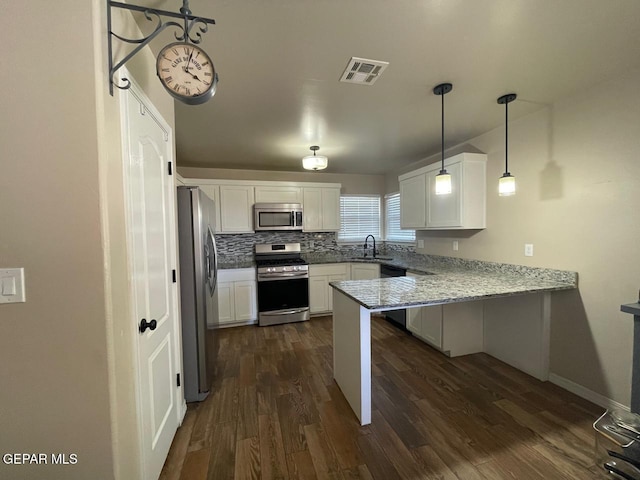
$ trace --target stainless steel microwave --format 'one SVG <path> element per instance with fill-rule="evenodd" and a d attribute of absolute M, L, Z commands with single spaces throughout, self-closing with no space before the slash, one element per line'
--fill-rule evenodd
<path fill-rule="evenodd" d="M 267 203 L 256 203 L 254 206 L 254 231 L 301 231 L 303 228 L 303 208 L 301 204 Z"/>

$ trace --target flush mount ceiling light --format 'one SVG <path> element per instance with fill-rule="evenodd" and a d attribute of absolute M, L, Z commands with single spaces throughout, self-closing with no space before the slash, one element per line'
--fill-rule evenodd
<path fill-rule="evenodd" d="M 442 127 L 441 136 L 441 155 L 442 161 L 440 173 L 435 178 L 435 191 L 436 195 L 450 194 L 452 191 L 451 175 L 446 170 L 444 166 L 444 95 L 448 93 L 452 90 L 452 83 L 445 83 L 437 85 L 433 90 L 433 93 L 442 97 L 441 120 Z"/>
<path fill-rule="evenodd" d="M 496 103 L 505 105 L 505 172 L 499 180 L 499 196 L 510 196 L 515 194 L 516 188 L 515 178 L 508 172 L 508 104 L 516 99 L 517 97 L 516 93 L 512 93 L 499 97 Z"/>
<path fill-rule="evenodd" d="M 320 155 L 316 155 L 316 151 L 319 151 L 319 146 L 311 146 L 309 149 L 313 151 L 313 155 L 305 156 L 302 160 L 303 168 L 309 170 L 315 170 L 313 171 L 321 170 L 326 168 L 328 164 L 328 157 Z"/>

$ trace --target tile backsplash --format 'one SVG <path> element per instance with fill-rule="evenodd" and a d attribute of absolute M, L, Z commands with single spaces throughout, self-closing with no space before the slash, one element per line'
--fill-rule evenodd
<path fill-rule="evenodd" d="M 298 232 L 258 232 L 254 233 L 215 235 L 216 244 L 219 255 L 230 255 L 237 256 L 254 255 L 254 244 L 291 243 L 300 243 L 302 253 L 341 253 L 346 254 L 350 252 L 362 250 L 362 244 L 354 245 L 338 244 L 336 239 L 337 235 L 335 232 L 318 232 L 314 233 Z M 381 254 L 391 251 L 410 252 L 415 252 L 415 247 L 411 245 L 379 242 L 377 246 Z"/>

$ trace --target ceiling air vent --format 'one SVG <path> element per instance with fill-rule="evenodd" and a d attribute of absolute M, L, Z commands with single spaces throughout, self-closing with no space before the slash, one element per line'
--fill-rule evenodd
<path fill-rule="evenodd" d="M 389 64 L 388 62 L 367 59 L 356 57 L 352 57 L 347 66 L 340 79 L 341 82 L 368 85 L 373 85 Z"/>

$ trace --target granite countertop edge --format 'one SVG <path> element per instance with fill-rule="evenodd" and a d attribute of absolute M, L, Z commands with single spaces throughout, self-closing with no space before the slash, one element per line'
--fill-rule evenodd
<path fill-rule="evenodd" d="M 379 290 L 373 284 L 375 280 L 353 280 L 349 281 L 344 281 L 330 282 L 330 286 L 339 291 L 357 303 L 370 310 L 380 310 L 405 307 L 437 305 L 487 300 L 489 299 L 556 291 L 570 290 L 576 288 L 575 284 L 534 285 L 513 290 L 509 290 L 509 286 L 503 291 L 479 292 L 467 295 L 459 295 L 451 296 L 446 294 L 425 297 L 417 300 L 405 301 L 392 301 L 382 300 L 374 302 L 361 295 L 354 291 L 353 287 L 360 283 L 366 290 L 368 295 Z M 380 280 L 393 282 L 396 279 L 390 278 Z M 450 285 L 450 278 L 441 278 Z"/>

